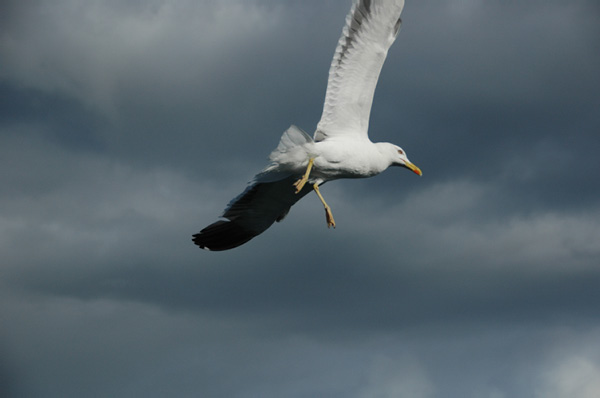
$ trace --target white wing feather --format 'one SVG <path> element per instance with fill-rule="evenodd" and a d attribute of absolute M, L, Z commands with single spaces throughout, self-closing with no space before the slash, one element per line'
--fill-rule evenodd
<path fill-rule="evenodd" d="M 404 4 L 404 0 L 357 0 L 346 18 L 346 23 L 334 55 L 330 69 L 327 89 L 322 116 L 314 136 L 315 141 L 320 141 L 337 135 L 367 137 L 370 112 L 376 85 L 389 48 L 393 43 L 398 33 L 401 21 L 400 17 Z"/>

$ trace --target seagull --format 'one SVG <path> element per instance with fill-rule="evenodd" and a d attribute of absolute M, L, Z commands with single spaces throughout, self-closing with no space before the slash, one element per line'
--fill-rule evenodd
<path fill-rule="evenodd" d="M 202 249 L 220 251 L 238 247 L 266 230 L 276 221 L 281 222 L 294 204 L 313 190 L 324 206 L 328 228 L 336 226 L 331 209 L 318 188 L 327 181 L 345 178 L 363 178 L 375 176 L 391 166 L 402 166 L 421 176 L 421 170 L 410 161 L 402 147 L 389 143 L 373 143 L 368 136 L 369 117 L 376 85 L 389 48 L 396 39 L 401 23 L 400 15 L 404 6 L 404 0 L 355 0 L 348 15 L 331 64 L 322 115 L 312 138 L 301 129 L 293 125 L 284 132 L 277 147 L 270 155 L 270 164 L 253 178 L 246 189 L 229 203 L 219 221 L 214 222 L 193 236 L 193 242 Z"/>

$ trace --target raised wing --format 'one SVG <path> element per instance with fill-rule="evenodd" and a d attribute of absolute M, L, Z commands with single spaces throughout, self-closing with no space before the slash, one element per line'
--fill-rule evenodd
<path fill-rule="evenodd" d="M 367 137 L 370 112 L 377 81 L 388 50 L 397 36 L 401 22 L 400 17 L 404 4 L 404 0 L 357 0 L 346 18 L 346 23 L 334 55 L 329 73 L 329 77 L 323 112 L 314 137 L 316 142 L 338 135 Z"/>
<path fill-rule="evenodd" d="M 273 176 L 263 173 L 258 175 L 253 183 L 241 194 L 230 202 L 222 216 L 225 220 L 220 220 L 208 226 L 193 236 L 194 243 L 204 249 L 215 251 L 227 250 L 241 245 L 268 229 L 275 221 L 281 221 L 287 214 L 291 206 L 312 190 L 312 186 L 308 183 L 300 193 L 296 194 L 293 184 L 298 176 L 291 175 L 276 181 L 271 181 Z"/>

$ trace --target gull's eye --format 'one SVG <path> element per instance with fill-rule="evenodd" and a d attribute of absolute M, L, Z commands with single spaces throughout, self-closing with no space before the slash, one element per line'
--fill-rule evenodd
<path fill-rule="evenodd" d="M 404 152 L 400 149 L 398 149 L 398 153 L 401 155 L 404 155 Z"/>

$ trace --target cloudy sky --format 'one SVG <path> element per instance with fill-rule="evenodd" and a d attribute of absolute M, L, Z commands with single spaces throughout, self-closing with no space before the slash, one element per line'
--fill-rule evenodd
<path fill-rule="evenodd" d="M 330 182 L 321 189 L 336 216 L 337 229 L 328 231 L 319 198 L 310 194 L 294 207 L 286 219 L 239 249 L 213 254 L 193 246 L 191 235 L 215 220 L 225 206 L 265 164 L 283 131 L 293 123 L 312 133 L 320 116 L 329 64 L 351 1 L 210 0 L 196 1 L 7 1 L 0 16 L 0 390 L 8 397 L 178 397 L 509 398 L 600 397 L 600 32 L 600 7 L 595 0 L 557 1 L 407 0 L 400 35 L 391 49 L 377 89 L 370 125 L 371 139 L 399 143 L 424 173 L 422 178 L 396 167 L 373 179 Z"/>

